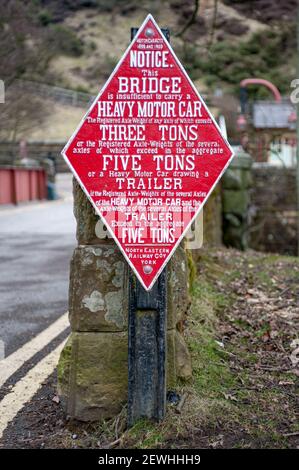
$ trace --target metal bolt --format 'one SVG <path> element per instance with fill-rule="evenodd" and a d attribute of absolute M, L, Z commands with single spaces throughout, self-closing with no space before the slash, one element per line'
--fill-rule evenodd
<path fill-rule="evenodd" d="M 152 272 L 153 268 L 151 266 L 147 265 L 146 264 L 143 268 L 144 273 L 146 274 L 150 274 Z"/>
<path fill-rule="evenodd" d="M 154 36 L 154 30 L 151 28 L 147 28 L 145 32 L 145 35 L 150 38 Z"/>

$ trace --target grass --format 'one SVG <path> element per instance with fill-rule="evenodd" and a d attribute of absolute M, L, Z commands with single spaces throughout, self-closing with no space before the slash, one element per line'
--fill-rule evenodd
<path fill-rule="evenodd" d="M 192 382 L 186 383 L 180 383 L 176 391 L 181 395 L 188 394 L 188 401 L 185 406 L 183 414 L 177 414 L 174 407 L 169 406 L 167 416 L 163 423 L 156 424 L 145 420 L 140 421 L 131 429 L 127 430 L 123 446 L 148 448 L 174 445 L 173 439 L 184 439 L 189 432 L 196 426 L 217 426 L 217 417 L 221 411 L 230 412 L 234 405 L 225 398 L 231 388 L 235 386 L 236 378 L 229 368 L 227 361 L 227 355 L 216 338 L 216 331 L 218 320 L 217 315 L 232 303 L 231 296 L 218 291 L 207 279 L 202 279 L 199 283 L 198 278 L 194 281 L 192 292 L 193 304 L 188 327 L 185 335 L 192 358 L 193 374 Z M 215 270 L 217 273 L 217 266 L 213 265 L 210 274 Z"/>
<path fill-rule="evenodd" d="M 255 288 L 260 288 L 260 284 L 264 282 L 264 292 L 273 289 L 272 275 L 279 269 L 283 279 L 291 273 L 296 277 L 299 273 L 291 267 L 292 263 L 298 264 L 297 258 L 277 256 L 256 256 L 249 254 L 245 264 L 240 266 L 234 255 L 220 261 L 203 252 L 200 260 L 201 272 L 194 282 L 192 291 L 193 303 L 188 326 L 185 334 L 192 357 L 193 377 L 191 382 L 180 384 L 177 390 L 180 394 L 188 393 L 188 399 L 182 414 L 176 414 L 174 408 L 169 407 L 166 419 L 160 424 L 142 421 L 126 432 L 123 447 L 136 447 L 140 448 L 188 446 L 209 447 L 256 448 L 289 447 L 294 445 L 282 432 L 296 432 L 297 428 L 293 413 L 294 395 L 277 384 L 296 378 L 288 372 L 259 372 L 256 367 L 261 357 L 262 339 L 271 326 L 266 320 L 259 326 L 254 325 L 241 318 L 231 316 L 231 312 L 239 298 L 231 287 L 232 283 L 245 276 Z M 242 334 L 233 341 L 227 341 L 223 348 L 221 330 L 227 323 L 230 316 L 229 326 L 238 328 Z M 223 285 L 220 291 L 217 286 L 219 281 Z M 253 348 L 252 342 L 257 341 L 257 348 Z M 223 434 L 225 441 L 223 445 Z"/>
<path fill-rule="evenodd" d="M 176 393 L 187 398 L 180 413 L 175 405 L 168 404 L 166 418 L 159 423 L 141 419 L 131 428 L 126 430 L 126 409 L 110 421 L 72 428 L 68 427 L 68 434 L 63 443 L 62 447 L 73 447 L 72 434 L 78 434 L 75 444 L 76 448 L 95 447 L 142 448 L 296 448 L 296 436 L 287 437 L 289 433 L 297 433 L 299 428 L 296 413 L 295 375 L 289 368 L 290 343 L 294 336 L 294 315 L 291 322 L 276 314 L 277 310 L 269 310 L 270 299 L 278 299 L 286 286 L 291 288 L 286 292 L 282 305 L 291 305 L 295 298 L 299 266 L 297 258 L 259 254 L 254 252 L 242 253 L 235 250 L 219 249 L 213 252 L 201 251 L 197 275 L 193 269 L 192 304 L 184 334 L 192 357 L 193 376 L 190 381 L 177 383 Z M 245 300 L 254 296 L 255 292 L 261 292 L 265 296 L 269 296 L 269 301 L 257 307 L 257 303 L 249 303 Z M 269 335 L 273 329 L 277 333 L 273 340 Z M 263 282 L 270 277 L 273 282 Z"/>

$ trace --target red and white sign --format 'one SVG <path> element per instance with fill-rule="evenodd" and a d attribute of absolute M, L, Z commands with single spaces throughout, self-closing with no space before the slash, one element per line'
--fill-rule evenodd
<path fill-rule="evenodd" d="M 129 47 L 62 152 L 65 159 L 87 196 L 114 238 L 128 262 L 147 291 L 151 288 L 202 207 L 233 156 L 232 150 L 182 66 L 152 16 L 148 15 Z"/>

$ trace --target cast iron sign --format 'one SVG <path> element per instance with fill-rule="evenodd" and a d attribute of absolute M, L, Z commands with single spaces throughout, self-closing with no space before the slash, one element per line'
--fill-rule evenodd
<path fill-rule="evenodd" d="M 152 16 L 148 15 L 132 42 L 62 152 L 65 159 L 93 206 L 111 233 L 129 264 L 146 290 L 151 288 L 207 199 L 232 158 L 233 152 L 196 89 Z"/>

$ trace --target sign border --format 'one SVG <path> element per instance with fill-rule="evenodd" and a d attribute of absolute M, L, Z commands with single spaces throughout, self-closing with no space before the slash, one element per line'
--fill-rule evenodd
<path fill-rule="evenodd" d="M 177 248 L 186 234 L 193 222 L 202 210 L 207 200 L 225 171 L 234 157 L 234 152 L 228 141 L 223 135 L 219 126 L 207 107 L 203 99 L 188 75 L 185 69 L 176 55 L 170 44 L 165 37 L 152 15 L 148 14 L 139 28 L 137 33 L 125 51 L 108 79 L 81 120 L 76 129 L 61 152 L 64 159 L 72 172 L 75 176 L 79 184 L 104 224 L 106 225 L 111 235 L 120 249 L 124 257 L 140 282 L 146 291 L 150 291 Z M 148 287 L 144 283 L 142 278 L 128 257 L 113 231 L 98 208 L 92 200 L 88 192 L 68 158 L 66 152 L 84 123 L 86 118 L 96 105 L 99 99 L 110 83 L 128 53 L 138 38 L 144 27 L 150 19 L 158 31 L 160 35 L 172 54 L 178 66 L 199 98 L 206 111 L 231 153 L 231 156 L 219 175 L 217 179 L 211 188 L 202 204 L 200 205 L 195 214 L 186 227 L 179 238 L 173 246 L 168 256 L 167 256 Z"/>

